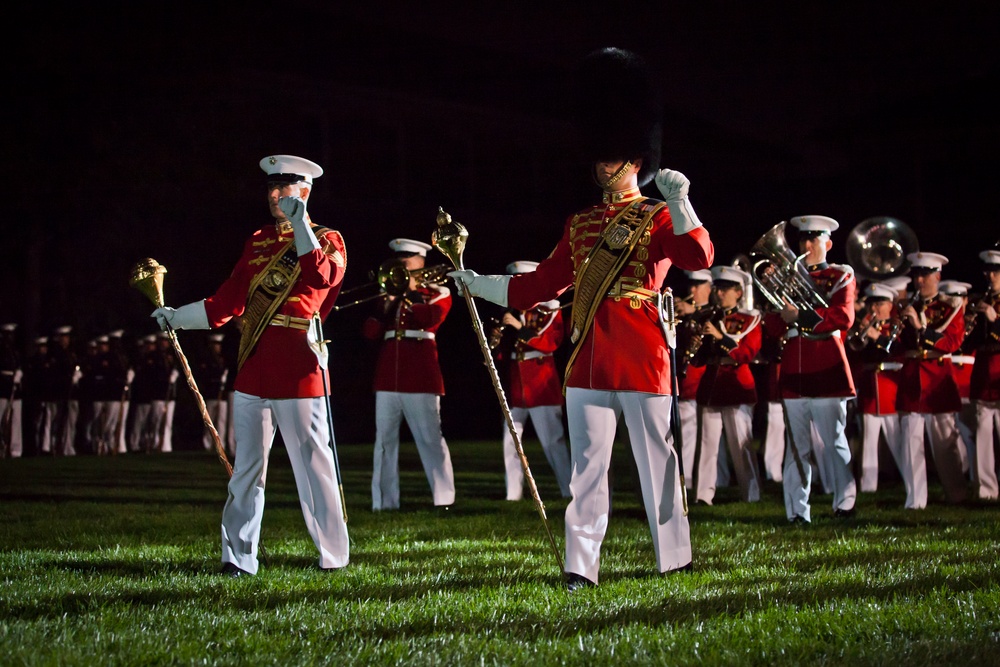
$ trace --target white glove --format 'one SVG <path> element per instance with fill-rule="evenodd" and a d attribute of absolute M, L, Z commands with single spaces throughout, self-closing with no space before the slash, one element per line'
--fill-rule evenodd
<path fill-rule="evenodd" d="M 135 371 L 131 368 L 129 368 L 126 374 L 126 384 L 129 385 L 133 382 L 135 375 Z"/>
<path fill-rule="evenodd" d="M 507 275 L 480 275 L 470 270 L 456 270 L 447 274 L 455 280 L 459 294 L 464 294 L 463 289 L 468 289 L 468 293 L 504 307 L 507 307 L 507 295 L 508 283 L 511 276 Z"/>
<path fill-rule="evenodd" d="M 173 369 L 170 374 L 169 379 L 170 384 L 175 384 L 179 376 L 179 372 L 177 369 Z"/>
<path fill-rule="evenodd" d="M 310 323 L 307 333 L 307 344 L 316 357 L 321 369 L 326 370 L 328 366 L 329 351 L 325 340 L 320 340 L 321 327 L 317 319 L 314 318 Z"/>
<path fill-rule="evenodd" d="M 660 169 L 654 179 L 657 186 L 666 203 L 671 216 L 675 235 L 685 234 L 702 225 L 688 198 L 688 193 L 690 186 L 690 181 L 680 172 L 667 169 Z"/>
<path fill-rule="evenodd" d="M 13 384 L 19 384 L 23 377 L 23 372 L 21 369 L 17 369 L 14 374 L 13 379 Z"/>
<path fill-rule="evenodd" d="M 321 248 L 320 244 L 306 221 L 306 203 L 300 197 L 280 197 L 278 204 L 280 209 L 292 225 L 297 253 L 299 257 Z"/>
<path fill-rule="evenodd" d="M 83 378 L 83 374 L 81 370 L 78 365 L 74 370 L 71 380 L 73 385 L 78 385 L 79 381 Z"/>
<path fill-rule="evenodd" d="M 206 329 L 210 328 L 203 300 L 188 304 L 176 309 L 168 307 L 158 308 L 150 315 L 156 318 L 161 330 L 166 331 L 168 323 L 172 329 Z"/>

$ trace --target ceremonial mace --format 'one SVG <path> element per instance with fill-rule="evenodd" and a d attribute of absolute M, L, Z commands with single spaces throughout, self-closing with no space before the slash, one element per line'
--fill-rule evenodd
<path fill-rule="evenodd" d="M 512 438 L 532 497 L 543 523 L 560 571 L 563 567 L 561 555 L 557 547 L 540 497 L 509 408 L 473 298 L 467 289 L 459 289 L 464 295 L 483 356 L 504 415 L 507 427 Z M 450 260 L 456 269 L 464 270 L 462 257 L 468 237 L 468 232 L 463 225 L 452 220 L 451 216 L 440 207 L 436 219 L 437 227 L 432 234 L 432 244 Z"/>
<path fill-rule="evenodd" d="M 194 378 L 188 361 L 181 347 L 174 329 L 167 322 L 167 332 L 177 357 L 181 364 L 186 380 L 196 399 L 204 424 L 210 431 L 219 460 L 224 466 L 230 479 L 233 473 L 218 432 L 208 412 L 206 404 Z M 132 269 L 129 284 L 147 296 L 158 309 L 164 307 L 163 292 L 163 277 L 167 270 L 154 259 L 146 258 L 137 263 Z"/>

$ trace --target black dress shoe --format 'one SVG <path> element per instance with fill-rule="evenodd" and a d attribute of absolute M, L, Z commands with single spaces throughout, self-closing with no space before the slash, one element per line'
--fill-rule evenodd
<path fill-rule="evenodd" d="M 833 516 L 837 518 L 851 518 L 855 516 L 856 510 L 853 508 L 845 510 L 846 509 L 834 509 Z"/>
<path fill-rule="evenodd" d="M 578 574 L 568 572 L 566 580 L 566 587 L 569 592 L 574 592 L 581 589 L 591 587 L 595 587 L 596 583 Z"/>
<path fill-rule="evenodd" d="M 805 518 L 799 515 L 795 515 L 789 522 L 793 525 L 807 525 L 810 523 Z"/>
<path fill-rule="evenodd" d="M 222 574 L 232 578 L 236 578 L 244 576 L 252 576 L 250 573 L 241 569 L 231 562 L 225 562 L 221 571 Z"/>

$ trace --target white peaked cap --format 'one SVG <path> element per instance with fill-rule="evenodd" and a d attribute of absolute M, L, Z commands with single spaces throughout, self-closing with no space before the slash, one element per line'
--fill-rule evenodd
<path fill-rule="evenodd" d="M 945 280 L 940 282 L 938 288 L 939 292 L 943 293 L 950 296 L 968 296 L 968 291 L 972 286 L 970 283 L 952 280 Z"/>
<path fill-rule="evenodd" d="M 37 345 L 43 345 L 48 343 L 48 338 L 44 336 L 41 336 L 34 339 L 34 343 Z"/>
<path fill-rule="evenodd" d="M 711 273 L 713 281 L 723 280 L 741 284 L 745 287 L 747 283 L 751 280 L 750 274 L 734 267 L 722 265 L 711 268 Z"/>
<path fill-rule="evenodd" d="M 72 331 L 72 327 L 68 325 L 62 326 L 54 330 L 57 335 L 69 335 Z"/>
<path fill-rule="evenodd" d="M 411 239 L 397 238 L 389 242 L 389 248 L 395 252 L 401 252 L 416 253 L 426 258 L 427 252 L 432 249 L 432 245 Z"/>
<path fill-rule="evenodd" d="M 535 271 L 539 263 L 532 261 L 514 261 L 507 265 L 506 269 L 506 273 L 511 274 L 516 274 L 529 273 Z"/>
<path fill-rule="evenodd" d="M 911 278 L 907 276 L 894 276 L 896 277 L 887 278 L 878 282 L 881 284 L 887 286 L 897 292 L 905 291 L 911 282 Z"/>
<path fill-rule="evenodd" d="M 889 285 L 884 282 L 873 282 L 868 285 L 864 291 L 865 296 L 877 299 L 882 298 L 890 300 L 895 300 L 898 294 L 898 290 Z"/>
<path fill-rule="evenodd" d="M 0 325 L 0 330 L 7 331 L 14 331 L 17 327 L 17 323 L 5 323 L 2 325 Z"/>
<path fill-rule="evenodd" d="M 108 333 L 107 335 L 112 338 L 121 338 L 124 334 L 124 330 L 122 329 L 118 329 Z"/>
<path fill-rule="evenodd" d="M 798 216 L 790 219 L 790 224 L 803 232 L 825 232 L 829 234 L 839 228 L 839 223 L 830 217 L 814 215 Z"/>
<path fill-rule="evenodd" d="M 688 280 L 694 282 L 709 282 L 713 280 L 712 272 L 707 269 L 701 269 L 703 270 L 689 271 L 685 270 L 684 272 Z"/>
<path fill-rule="evenodd" d="M 917 268 L 933 270 L 939 270 L 949 262 L 948 258 L 938 253 L 926 252 L 909 253 L 906 257 L 911 264 L 911 268 Z"/>
<path fill-rule="evenodd" d="M 99 343 L 109 343 L 110 341 L 109 337 L 106 335 L 101 335 L 96 338 L 96 342 Z"/>
<path fill-rule="evenodd" d="M 290 155 L 274 155 L 263 158 L 259 163 L 261 168 L 269 177 L 273 177 L 277 180 L 292 182 L 302 181 L 311 184 L 314 178 L 318 178 L 323 174 L 323 170 L 318 164 L 306 159 Z"/>
<path fill-rule="evenodd" d="M 987 250 L 980 253 L 979 257 L 984 263 L 991 264 L 995 264 L 1000 265 L 1000 250 Z"/>

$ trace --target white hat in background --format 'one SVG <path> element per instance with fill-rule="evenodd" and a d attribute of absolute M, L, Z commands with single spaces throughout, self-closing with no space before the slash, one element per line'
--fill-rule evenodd
<path fill-rule="evenodd" d="M 390 249 L 396 252 L 417 254 L 426 258 L 428 251 L 432 249 L 432 245 L 411 239 L 397 238 L 389 242 Z"/>
<path fill-rule="evenodd" d="M 916 269 L 920 272 L 927 272 L 940 271 L 944 265 L 948 264 L 948 258 L 938 253 L 926 252 L 909 253 L 906 257 L 911 264 L 911 270 Z"/>
<path fill-rule="evenodd" d="M 939 283 L 938 290 L 940 292 L 950 296 L 968 296 L 968 291 L 972 286 L 970 283 L 952 280 L 944 280 Z"/>
<path fill-rule="evenodd" d="M 511 274 L 517 274 L 534 272 L 540 262 L 528 261 L 514 261 L 507 265 L 506 269 L 506 273 Z"/>
<path fill-rule="evenodd" d="M 897 276 L 884 279 L 878 282 L 894 290 L 898 293 L 906 290 L 912 281 L 911 277 L 905 276 Z"/>
<path fill-rule="evenodd" d="M 789 222 L 792 226 L 797 228 L 802 235 L 818 235 L 824 233 L 828 235 L 839 228 L 839 223 L 830 217 L 813 215 L 807 216 L 799 216 L 791 218 Z"/>
<path fill-rule="evenodd" d="M 292 155 L 273 155 L 263 158 L 259 163 L 261 168 L 268 176 L 268 181 L 290 183 L 304 182 L 311 185 L 314 178 L 320 177 L 323 173 L 323 169 L 312 161 Z"/>
<path fill-rule="evenodd" d="M 870 299 L 885 299 L 893 301 L 897 298 L 899 290 L 895 289 L 884 282 L 873 282 L 866 286 L 864 290 L 864 295 Z"/>
<path fill-rule="evenodd" d="M 740 284 L 745 290 L 746 285 L 750 282 L 751 278 L 750 274 L 746 272 L 731 266 L 722 265 L 711 268 L 711 274 L 713 281 L 727 281 Z"/>
<path fill-rule="evenodd" d="M 684 272 L 688 280 L 692 282 L 709 282 L 713 280 L 712 272 L 706 268 L 701 270 L 691 271 L 685 270 Z"/>
<path fill-rule="evenodd" d="M 987 250 L 979 253 L 979 258 L 985 263 L 991 265 L 1000 265 L 1000 250 Z"/>

